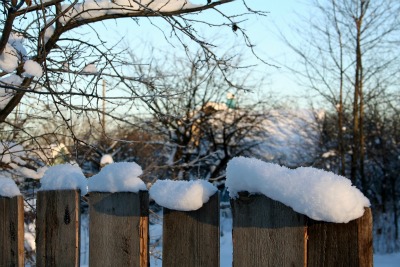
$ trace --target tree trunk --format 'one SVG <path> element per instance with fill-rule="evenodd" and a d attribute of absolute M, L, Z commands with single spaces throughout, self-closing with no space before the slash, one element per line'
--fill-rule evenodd
<path fill-rule="evenodd" d="M 354 92 L 353 115 L 353 140 L 352 149 L 351 178 L 352 182 L 354 183 L 358 182 L 358 178 L 362 179 L 361 180 L 361 184 L 364 188 L 365 184 L 365 177 L 363 169 L 364 151 L 363 153 L 364 142 L 364 138 L 362 129 L 363 125 L 364 110 L 363 109 L 363 77 L 361 43 L 361 38 L 363 17 L 365 13 L 367 6 L 365 6 L 365 1 L 361 0 L 360 9 L 360 13 L 358 17 L 354 19 L 356 26 L 356 58 L 355 75 Z"/>

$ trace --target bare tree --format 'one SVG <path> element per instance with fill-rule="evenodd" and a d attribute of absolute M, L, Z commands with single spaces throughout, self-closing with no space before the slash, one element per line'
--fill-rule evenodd
<path fill-rule="evenodd" d="M 139 73 L 126 73 L 128 66 L 146 64 L 150 62 L 133 62 L 124 49 L 117 46 L 118 41 L 110 43 L 105 33 L 96 30 L 95 23 L 113 20 L 117 23 L 123 18 L 131 18 L 129 22 L 139 27 L 142 19 L 149 20 L 154 26 L 154 31 L 161 31 L 166 39 L 175 38 L 180 46 L 177 49 L 189 54 L 188 48 L 191 43 L 203 50 L 204 60 L 223 68 L 229 67 L 228 60 L 220 58 L 214 51 L 215 47 L 199 29 L 205 25 L 213 29 L 230 29 L 233 34 L 242 36 L 245 43 L 252 52 L 252 44 L 241 24 L 247 14 L 265 16 L 266 12 L 256 11 L 250 8 L 245 1 L 241 2 L 245 11 L 234 15 L 225 13 L 220 9 L 221 5 L 228 4 L 234 0 L 204 1 L 204 5 L 195 5 L 186 0 L 123 0 L 103 1 L 89 0 L 15 1 L 3 1 L 3 7 L 0 23 L 3 27 L 0 42 L 0 110 L 1 140 L 25 142 L 32 146 L 45 148 L 53 143 L 62 143 L 68 146 L 80 144 L 87 145 L 88 136 L 105 133 L 105 122 L 119 122 L 123 124 L 132 124 L 132 120 L 126 114 L 127 110 L 132 109 L 136 99 L 148 99 L 156 97 L 170 97 L 169 94 L 154 95 L 144 91 L 140 92 L 136 89 L 152 79 Z M 209 21 L 199 14 L 208 10 L 220 15 L 220 21 Z M 108 81 L 105 95 L 101 90 L 104 79 Z"/>
<path fill-rule="evenodd" d="M 146 18 L 159 17 L 169 25 L 171 34 L 181 42 L 183 50 L 187 45 L 182 35 L 200 46 L 210 60 L 219 60 L 212 50 L 212 44 L 198 34 L 195 26 L 204 24 L 213 27 L 235 27 L 236 32 L 241 32 L 250 48 L 249 38 L 240 27 L 240 20 L 219 11 L 218 6 L 234 0 L 209 1 L 203 5 L 194 5 L 185 0 L 171 0 L 163 1 L 155 0 L 77 1 L 43 1 L 39 0 L 31 1 L 4 1 L 2 16 L 0 22 L 3 26 L 0 42 L 0 54 L 2 58 L 0 62 L 1 76 L 8 79 L 2 79 L 1 88 L 0 123 L 4 124 L 11 114 L 22 100 L 31 97 L 46 101 L 51 109 L 61 115 L 67 127 L 71 128 L 70 116 L 65 111 L 79 113 L 90 110 L 98 110 L 98 102 L 102 100 L 102 95 L 97 92 L 96 88 L 100 79 L 108 76 L 113 79 L 122 81 L 126 79 L 134 80 L 138 83 L 142 82 L 140 77 L 124 77 L 122 68 L 133 62 L 126 62 L 120 51 L 113 47 L 108 47 L 105 42 L 106 37 L 92 29 L 93 36 L 97 36 L 98 40 L 85 38 L 76 30 L 92 23 L 113 19 L 117 20 L 121 18 L 132 18 L 132 23 L 139 23 L 138 18 Z M 210 9 L 220 13 L 225 22 L 217 24 L 196 18 L 190 17 L 189 14 L 198 13 Z M 117 105 L 125 104 L 137 96 L 132 91 L 106 100 Z M 254 11 L 248 8 L 248 13 L 263 15 L 263 13 Z M 80 105 L 75 103 L 80 100 Z M 245 14 L 235 14 L 239 16 Z"/>
<path fill-rule="evenodd" d="M 155 73 L 144 84 L 143 90 L 157 96 L 163 94 L 170 95 L 164 98 L 160 97 L 141 99 L 148 113 L 147 117 L 142 115 L 143 127 L 159 137 L 159 143 L 163 145 L 163 163 L 158 167 L 166 170 L 163 176 L 175 179 L 190 179 L 197 178 L 224 181 L 224 171 L 227 163 L 233 156 L 254 154 L 261 138 L 262 123 L 268 116 L 269 109 L 278 103 L 267 97 L 261 100 L 254 99 L 246 101 L 245 92 L 251 90 L 255 92 L 263 86 L 263 79 L 251 75 L 251 68 L 240 67 L 240 57 L 232 61 L 225 61 L 226 66 L 222 68 L 221 62 L 212 64 L 204 60 L 204 55 L 202 51 L 198 51 L 189 58 L 183 58 L 173 55 L 151 65 L 146 66 L 136 65 L 135 73 Z M 229 54 L 224 58 L 233 58 Z"/>
<path fill-rule="evenodd" d="M 339 173 L 348 176 L 366 191 L 367 187 L 367 179 L 364 172 L 365 144 L 365 136 L 363 122 L 365 112 L 365 103 L 373 98 L 379 97 L 384 90 L 393 90 L 397 79 L 394 74 L 399 71 L 396 62 L 398 58 L 398 39 L 400 28 L 397 14 L 400 9 L 400 5 L 391 1 L 376 2 L 362 0 L 358 1 L 336 0 L 318 1 L 311 1 L 315 11 L 310 19 L 305 20 L 303 26 L 296 28 L 297 33 L 308 45 L 298 45 L 294 41 L 286 39 L 286 43 L 299 55 L 302 62 L 299 68 L 292 68 L 301 80 L 331 104 L 337 115 L 337 149 L 340 161 Z M 345 125 L 344 116 L 346 109 L 352 109 L 351 124 Z M 349 149 L 345 146 L 350 146 L 351 158 L 348 169 L 346 165 L 346 154 Z M 345 139 L 345 132 L 352 131 L 352 139 L 349 144 Z"/>
<path fill-rule="evenodd" d="M 309 86 L 317 99 L 322 99 L 329 103 L 324 133 L 326 151 L 322 154 L 326 163 L 338 164 L 330 168 L 348 177 L 371 199 L 376 209 L 378 226 L 381 217 L 380 210 L 381 205 L 390 206 L 390 211 L 394 216 L 394 221 L 397 225 L 398 213 L 398 193 L 387 191 L 389 187 L 396 191 L 398 179 L 391 180 L 388 165 L 394 169 L 398 160 L 394 155 L 398 145 L 396 139 L 386 136 L 386 132 L 393 133 L 397 123 L 399 99 L 396 92 L 399 82 L 398 71 L 400 25 L 398 14 L 400 10 L 400 3 L 391 1 L 349 0 L 312 0 L 311 2 L 312 15 L 296 28 L 299 39 L 305 42 L 300 44 L 288 39 L 285 40 L 301 60 L 300 66 L 291 68 L 303 84 Z M 396 198 L 393 202 L 397 204 L 393 206 L 392 197 Z"/>
<path fill-rule="evenodd" d="M 153 155 L 154 149 L 146 147 L 153 141 L 151 136 L 140 140 L 141 132 L 136 132 L 121 136 L 121 128 L 136 123 L 128 113 L 139 98 L 145 101 L 155 98 L 167 98 L 173 95 L 162 93 L 156 95 L 150 92 L 137 90 L 143 86 L 149 88 L 153 85 L 148 83 L 152 77 L 142 76 L 143 73 L 127 73 L 128 66 L 147 64 L 150 62 L 134 62 L 126 56 L 126 51 L 118 46 L 119 40 L 111 42 L 107 33 L 96 30 L 98 22 L 105 23 L 110 20 L 139 27 L 142 20 L 148 20 L 154 27 L 154 31 L 161 31 L 168 42 L 172 39 L 176 40 L 176 51 L 190 55 L 188 48 L 192 45 L 202 49 L 204 61 L 222 69 L 230 66 L 226 59 L 222 59 L 214 52 L 216 45 L 208 40 L 206 35 L 201 34 L 203 26 L 218 32 L 222 29 L 227 29 L 236 36 L 241 36 L 244 44 L 252 51 L 253 47 L 241 23 L 247 15 L 258 15 L 263 16 L 267 13 L 253 10 L 247 4 L 245 0 L 239 1 L 244 11 L 229 14 L 221 9 L 221 5 L 229 5 L 233 0 L 204 1 L 203 5 L 195 5 L 186 0 L 4 0 L 0 17 L 1 32 L 0 47 L 0 174 L 4 171 L 18 180 L 17 174 L 31 181 L 37 189 L 38 183 L 28 178 L 41 178 L 37 170 L 42 166 L 58 163 L 59 158 L 53 154 L 53 147 L 59 147 L 63 144 L 69 150 L 68 157 L 75 159 L 82 164 L 87 163 L 89 158 L 97 162 L 102 153 L 115 153 L 116 159 L 122 155 L 131 155 L 128 159 L 133 160 L 133 156 L 129 149 L 149 149 L 144 155 Z M 219 16 L 219 21 L 210 21 L 201 13 L 211 11 Z M 121 139 L 136 139 L 142 143 L 115 143 Z M 102 93 L 103 79 L 107 80 L 106 94 Z M 24 151 L 24 159 L 19 156 L 20 150 Z M 33 222 L 35 216 L 29 216 L 29 220 Z M 136 159 L 146 166 L 147 162 Z M 28 190 L 34 194 L 36 190 Z"/>

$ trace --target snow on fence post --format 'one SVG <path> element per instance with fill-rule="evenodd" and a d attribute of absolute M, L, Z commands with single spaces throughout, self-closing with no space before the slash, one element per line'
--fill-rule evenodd
<path fill-rule="evenodd" d="M 372 267 L 373 263 L 372 238 L 372 215 L 370 208 L 365 208 L 364 216 L 346 223 L 337 223 L 318 221 L 313 220 L 304 215 L 297 213 L 288 207 L 263 195 L 256 195 L 248 196 L 247 193 L 241 192 L 238 198 L 231 201 L 233 216 L 233 266 L 306 266 L 310 267 L 329 266 L 339 266 Z"/>
<path fill-rule="evenodd" d="M 117 192 L 113 193 L 105 192 L 90 192 L 89 199 L 89 215 L 90 219 L 89 226 L 89 262 L 90 266 L 136 266 L 145 267 L 149 266 L 149 213 L 148 202 L 149 200 L 148 191 L 139 191 L 138 193 L 130 192 Z"/>
<path fill-rule="evenodd" d="M 0 196 L 0 262 L 0 266 L 24 266 L 24 214 L 23 197 L 20 195 L 12 197 L 4 197 Z"/>
<path fill-rule="evenodd" d="M 68 190 L 58 190 L 38 191 L 37 198 L 36 240 L 37 251 L 36 266 L 80 266 L 80 197 L 81 193 L 80 190 L 70 189 Z"/>
<path fill-rule="evenodd" d="M 231 160 L 228 164 L 226 185 L 232 198 L 240 198 L 232 201 L 233 216 L 234 266 L 290 266 L 372 266 L 372 220 L 370 210 L 365 208 L 370 207 L 370 201 L 347 178 L 322 170 L 309 167 L 303 167 L 292 169 L 254 159 L 242 157 L 238 157 Z M 251 196 L 246 198 L 245 191 L 263 196 Z M 275 199 L 279 202 L 273 201 L 266 196 Z M 255 237 L 249 240 L 249 236 Z"/>
<path fill-rule="evenodd" d="M 220 251 L 219 234 L 219 195 L 218 192 L 211 196 L 208 202 L 203 205 L 200 209 L 189 211 L 180 211 L 163 208 L 163 267 L 187 266 L 198 267 L 202 266 L 205 267 L 219 266 L 220 263 L 219 258 Z"/>
<path fill-rule="evenodd" d="M 308 236 L 308 266 L 312 267 L 327 266 L 344 266 L 367 267 L 373 267 L 372 226 L 372 214 L 370 208 L 366 208 L 363 216 L 347 223 L 333 223 L 317 221 L 309 219 L 307 234 Z"/>
<path fill-rule="evenodd" d="M 231 202 L 233 217 L 233 228 L 232 232 L 233 248 L 233 266 L 254 266 L 265 267 L 269 266 L 273 267 L 278 266 L 305 266 L 305 242 L 306 216 L 297 213 L 290 208 L 279 202 L 273 200 L 263 195 L 253 195 L 249 196 L 247 192 L 240 192 L 238 199 L 232 199 Z"/>

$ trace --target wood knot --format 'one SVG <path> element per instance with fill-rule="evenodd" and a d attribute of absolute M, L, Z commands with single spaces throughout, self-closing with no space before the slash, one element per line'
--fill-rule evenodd
<path fill-rule="evenodd" d="M 70 215 L 69 206 L 67 205 L 65 209 L 64 218 L 64 222 L 67 226 L 70 222 L 72 220 L 70 219 Z"/>
<path fill-rule="evenodd" d="M 15 241 L 17 236 L 16 228 L 14 223 L 12 222 L 10 222 L 10 230 L 9 232 L 11 240 Z"/>

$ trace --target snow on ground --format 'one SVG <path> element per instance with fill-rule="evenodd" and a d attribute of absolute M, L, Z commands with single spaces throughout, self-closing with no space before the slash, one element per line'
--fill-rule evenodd
<path fill-rule="evenodd" d="M 59 190 L 80 189 L 81 191 L 81 195 L 87 195 L 87 181 L 81 170 L 78 165 L 64 164 L 59 164 L 61 165 L 56 165 L 48 168 L 45 173 L 41 181 L 41 186 L 40 190 L 43 191 L 55 190 Z"/>
<path fill-rule="evenodd" d="M 232 217 L 230 207 L 226 208 L 221 208 L 220 215 L 220 267 L 231 267 L 233 258 L 232 235 Z M 162 242 L 153 245 L 151 241 L 150 244 L 151 249 L 150 260 L 150 267 L 162 267 Z M 162 239 L 162 211 L 158 216 L 160 219 L 158 223 L 150 225 L 150 241 L 154 240 Z M 228 204 L 224 206 L 230 206 Z"/>
<path fill-rule="evenodd" d="M 315 111 L 304 109 L 296 109 L 290 110 L 279 109 L 275 110 L 271 110 L 263 121 L 261 126 L 264 130 L 264 135 L 260 140 L 259 152 L 262 157 L 270 162 L 278 163 L 287 166 L 298 166 L 306 164 L 314 159 L 318 151 L 318 144 L 320 135 L 319 122 L 324 116 L 324 112 L 320 111 Z"/>
<path fill-rule="evenodd" d="M 378 254 L 385 254 L 397 252 L 400 252 L 400 239 L 396 238 L 396 232 L 400 228 L 400 224 L 396 227 L 397 220 L 393 211 L 386 210 L 386 212 L 378 208 L 372 210 L 373 214 L 372 215 L 374 219 L 373 224 L 374 222 L 373 232 L 374 252 Z"/>
<path fill-rule="evenodd" d="M 228 164 L 226 185 L 231 198 L 237 198 L 238 192 L 245 191 L 255 194 L 263 194 L 268 197 L 291 207 L 297 212 L 304 214 L 315 220 L 340 223 L 346 223 L 362 216 L 364 212 L 364 207 L 370 207 L 370 202 L 358 189 L 352 185 L 350 180 L 344 177 L 336 175 L 333 173 L 313 168 L 306 168 L 302 167 L 293 170 L 276 164 L 267 163 L 260 160 L 242 157 L 233 158 Z"/>
<path fill-rule="evenodd" d="M 36 235 L 35 233 L 36 231 L 36 227 L 35 223 L 24 223 L 24 246 L 26 251 L 35 251 L 36 249 L 36 243 L 35 239 Z"/>
<path fill-rule="evenodd" d="M 157 204 L 164 207 L 175 210 L 186 211 L 196 210 L 202 207 L 204 203 L 208 201 L 210 197 L 216 193 L 218 189 L 210 183 L 204 180 L 186 181 L 159 180 L 151 187 L 149 192 L 151 198 L 155 200 Z"/>
<path fill-rule="evenodd" d="M 12 179 L 6 177 L 0 176 L 0 196 L 7 197 L 14 197 L 20 195 L 21 195 L 20 190 Z"/>
<path fill-rule="evenodd" d="M 89 258 L 89 214 L 84 212 L 81 216 L 81 222 L 80 229 L 81 233 L 80 238 L 81 245 L 80 250 L 80 261 L 81 265 L 88 266 Z"/>
<path fill-rule="evenodd" d="M 300 166 L 307 165 L 311 162 L 313 162 L 320 152 L 319 144 L 321 132 L 320 126 L 325 115 L 323 111 L 316 111 L 304 109 L 294 109 L 290 110 L 280 109 L 274 109 L 265 114 L 263 119 L 258 122 L 258 127 L 254 128 L 253 132 L 249 133 L 244 140 L 249 143 L 258 144 L 252 151 L 267 161 L 287 166 Z M 209 102 L 206 106 L 212 107 L 220 112 L 215 113 L 209 122 L 218 127 L 223 122 L 229 124 L 241 116 L 243 116 L 243 110 L 228 110 L 226 104 Z M 218 140 L 222 140 L 223 136 L 217 133 L 215 137 Z M 240 126 L 247 127 L 245 122 L 239 122 Z"/>
<path fill-rule="evenodd" d="M 142 180 L 138 177 L 142 174 L 142 169 L 139 165 L 134 162 L 119 162 L 117 163 L 109 164 L 102 168 L 100 172 L 89 179 L 88 184 L 89 192 L 137 192 L 141 190 L 147 190 L 146 186 Z"/>
<path fill-rule="evenodd" d="M 391 254 L 375 254 L 374 257 L 374 266 L 377 267 L 398 267 L 400 264 L 400 253 L 395 253 Z"/>

